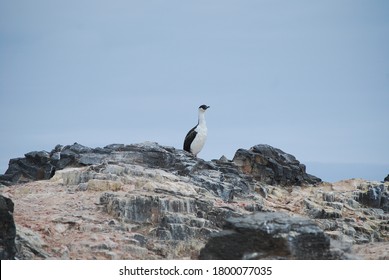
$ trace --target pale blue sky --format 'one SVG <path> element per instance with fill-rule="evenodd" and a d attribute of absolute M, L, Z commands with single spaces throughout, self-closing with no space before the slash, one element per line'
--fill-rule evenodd
<path fill-rule="evenodd" d="M 224 155 L 231 159 L 237 149 L 250 147 L 256 144 L 269 144 L 294 155 L 307 166 L 308 172 L 328 181 L 354 177 L 382 180 L 389 172 L 389 1 L 361 0 L 291 1 L 287 0 L 143 1 L 104 1 L 0 0 L 0 174 L 6 170 L 9 159 L 33 150 L 50 150 L 57 144 L 70 144 L 76 142 L 93 147 L 116 143 L 128 144 L 149 141 L 181 149 L 186 132 L 197 123 L 197 107 L 203 103 L 212 106 L 207 112 L 208 140 L 199 157 L 209 160 Z"/>

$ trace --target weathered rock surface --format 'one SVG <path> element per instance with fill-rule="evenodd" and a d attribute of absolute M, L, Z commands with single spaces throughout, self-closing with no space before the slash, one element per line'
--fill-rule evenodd
<path fill-rule="evenodd" d="M 0 177 L 3 183 L 9 184 L 20 183 L 51 178 L 56 171 L 69 167 L 77 167 L 95 165 L 110 162 L 136 164 L 151 168 L 158 168 L 184 175 L 190 176 L 200 184 L 204 183 L 201 177 L 201 170 L 223 172 L 223 179 L 225 183 L 229 182 L 238 188 L 238 191 L 247 190 L 247 182 L 243 179 L 237 179 L 237 175 L 248 174 L 255 179 L 271 184 L 291 185 L 315 184 L 322 180 L 305 172 L 305 167 L 293 156 L 268 145 L 257 145 L 248 150 L 240 149 L 236 152 L 232 163 L 228 161 L 217 161 L 207 162 L 194 158 L 186 152 L 169 147 L 165 147 L 152 143 L 130 145 L 114 144 L 101 148 L 92 149 L 76 143 L 64 147 L 57 145 L 50 153 L 43 151 L 27 153 L 24 158 L 12 159 L 5 174 Z M 233 195 L 234 190 L 231 185 L 228 191 L 223 191 L 217 186 L 217 182 L 213 183 L 209 181 L 206 186 L 226 198 Z"/>
<path fill-rule="evenodd" d="M 369 207 L 376 208 L 380 208 L 384 210 L 385 212 L 389 212 L 389 196 L 388 187 L 387 187 L 383 184 L 372 186 L 374 185 L 369 185 L 367 186 L 368 190 L 364 192 L 360 192 L 358 197 L 355 199 L 360 203 Z"/>
<path fill-rule="evenodd" d="M 297 259 L 338 259 L 345 258 L 345 255 L 330 250 L 330 239 L 312 220 L 298 216 L 291 216 L 281 212 L 269 213 L 263 212 L 249 215 L 242 217 L 228 219 L 223 231 L 219 232 L 212 237 L 210 239 L 200 253 L 200 259 Z"/>
<path fill-rule="evenodd" d="M 4 260 L 5 259 L 14 259 L 16 251 L 15 244 L 16 230 L 13 216 L 14 206 L 12 200 L 4 196 L 0 195 L 0 259 Z"/>
<path fill-rule="evenodd" d="M 97 165 L 108 163 L 134 164 L 150 168 L 157 168 L 183 176 L 189 177 L 193 183 L 205 188 L 226 200 L 232 199 L 235 193 L 248 192 L 251 179 L 240 172 L 233 163 L 216 161 L 208 162 L 195 158 L 188 153 L 182 150 L 177 150 L 171 147 L 164 147 L 154 143 L 148 143 L 129 145 L 117 144 L 109 145 L 103 148 L 97 148 L 93 149 L 77 143 L 64 147 L 58 146 L 50 153 L 44 151 L 38 152 L 32 152 L 25 155 L 25 158 L 19 158 L 10 160 L 9 167 L 4 175 L 0 176 L 1 183 L 8 185 L 52 178 L 57 170 L 61 170 L 70 167 L 77 167 Z"/>
<path fill-rule="evenodd" d="M 248 150 L 240 149 L 237 151 L 233 159 L 234 163 L 239 166 L 243 173 L 252 175 L 254 179 L 270 184 L 289 185 L 316 184 L 322 181 L 321 179 L 306 173 L 306 167 L 302 164 L 292 155 L 286 153 L 279 149 L 266 145 L 257 145 Z"/>
<path fill-rule="evenodd" d="M 0 176 L 0 183 L 7 185 L 18 183 L 24 183 L 37 180 L 49 179 L 53 174 L 55 169 L 50 160 L 50 154 L 44 151 L 38 152 L 32 152 L 25 154 L 24 158 L 11 159 L 9 163 L 9 167 L 5 173 L 5 174 Z"/>
<path fill-rule="evenodd" d="M 251 219 L 253 213 L 282 212 L 288 215 L 279 226 L 292 229 L 281 233 L 273 232 L 272 237 L 303 235 L 304 228 L 315 227 L 324 247 L 330 237 L 330 246 L 326 253 L 309 251 L 304 257 L 304 251 L 290 251 L 285 258 L 343 258 L 347 252 L 366 254 L 355 256 L 361 258 L 385 259 L 387 255 L 374 255 L 364 246 L 380 244 L 380 248 L 389 247 L 389 214 L 380 205 L 365 204 L 360 200 L 372 188 L 381 190 L 381 199 L 389 184 L 376 183 L 359 180 L 342 181 L 334 184 L 321 183 L 304 173 L 273 172 L 275 177 L 266 177 L 252 170 L 247 171 L 237 155 L 234 161 L 223 159 L 209 162 L 195 158 L 184 151 L 151 143 L 133 145 L 110 145 L 106 147 L 93 149 L 77 144 L 63 147 L 58 145 L 52 152 L 34 152 L 14 165 L 3 179 L 8 185 L 0 188 L 1 194 L 16 203 L 13 215 L 16 225 L 15 258 L 22 259 L 197 259 L 210 238 L 228 228 L 237 232 L 241 230 L 234 221 Z M 51 172 L 48 180 L 36 180 L 34 168 L 28 168 L 20 163 L 27 162 L 37 167 L 54 166 L 56 172 Z M 236 258 L 283 258 L 272 253 L 243 254 Z M 305 171 L 292 157 L 283 154 L 293 167 L 282 165 L 292 170 L 300 166 L 300 171 Z M 298 223 L 292 217 L 298 214 L 306 220 L 298 230 Z M 290 185 L 293 180 L 291 174 L 296 174 L 296 185 Z M 258 157 L 257 152 L 253 152 L 249 158 Z M 252 152 L 243 152 L 246 156 Z"/>

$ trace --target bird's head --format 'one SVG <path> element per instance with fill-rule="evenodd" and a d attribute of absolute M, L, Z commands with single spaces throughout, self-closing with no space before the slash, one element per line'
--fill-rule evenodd
<path fill-rule="evenodd" d="M 199 108 L 199 112 L 204 112 L 209 108 L 211 107 L 206 105 L 201 105 Z"/>

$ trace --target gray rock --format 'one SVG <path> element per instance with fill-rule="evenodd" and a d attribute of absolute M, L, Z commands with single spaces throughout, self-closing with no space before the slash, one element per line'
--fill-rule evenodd
<path fill-rule="evenodd" d="M 170 214 L 165 214 L 156 230 L 156 237 L 163 240 L 190 240 L 196 238 L 204 238 L 208 237 L 209 233 L 212 232 L 211 226 L 208 220 L 200 218 L 192 217 L 188 215 L 177 213 L 168 213 Z"/>
<path fill-rule="evenodd" d="M 389 212 L 389 193 L 387 187 L 383 184 L 379 184 L 381 185 L 369 186 L 368 187 L 368 191 L 359 193 L 359 197 L 356 198 L 357 201 L 366 206 L 376 208 L 380 208 L 386 212 Z"/>
<path fill-rule="evenodd" d="M 335 200 L 335 194 L 333 192 L 329 192 L 327 193 L 323 193 L 323 200 L 329 202 L 334 202 Z"/>
<path fill-rule="evenodd" d="M 3 184 L 8 185 L 46 179 L 50 178 L 54 175 L 55 167 L 51 164 L 49 154 L 44 151 L 39 152 L 31 152 L 26 154 L 24 158 L 18 158 L 9 160 L 9 166 L 4 175 L 0 176 L 0 180 Z"/>
<path fill-rule="evenodd" d="M 247 150 L 243 149 L 239 149 L 234 156 L 233 161 L 241 170 L 244 174 L 249 174 L 258 180 L 272 185 L 276 184 L 285 185 L 291 185 L 314 184 L 321 182 L 321 179 L 306 173 L 305 165 L 301 164 L 295 157 L 282 151 L 282 150 L 266 145 L 258 145 Z"/>
<path fill-rule="evenodd" d="M 388 214 L 382 209 L 368 207 L 354 200 L 368 196 L 368 184 L 376 187 L 378 183 L 355 180 L 334 186 L 322 183 L 318 188 L 310 186 L 297 186 L 289 187 L 268 185 L 258 177 L 254 180 L 250 173 L 244 174 L 234 161 L 224 158 L 219 160 L 205 161 L 194 157 L 184 151 L 151 143 L 133 145 L 116 144 L 93 149 L 77 144 L 63 147 L 59 146 L 49 153 L 35 152 L 27 154 L 24 159 L 38 165 L 55 164 L 57 170 L 55 176 L 49 181 L 23 185 L 23 193 L 19 187 L 5 189 L 21 209 L 15 242 L 17 259 L 77 258 L 150 259 L 198 258 L 200 249 L 205 247 L 202 258 L 285 259 L 344 258 L 343 244 L 338 251 L 333 249 L 332 239 L 328 250 L 325 235 L 349 245 L 364 242 L 379 242 L 388 240 Z M 29 227 L 29 209 L 40 206 L 36 204 L 36 196 L 41 195 L 45 211 L 37 218 L 33 228 Z M 310 218 L 300 220 L 295 217 L 279 216 L 271 211 L 279 211 L 304 214 Z M 297 160 L 292 156 L 284 156 L 287 164 L 296 166 Z M 263 212 L 264 217 L 247 218 L 248 212 Z M 380 206 L 385 204 L 385 187 L 381 192 Z M 274 163 L 280 159 L 272 155 Z M 256 160 L 261 161 L 263 156 L 258 156 Z M 315 223 L 322 231 L 318 232 Z M 20 229 L 22 224 L 28 228 Z M 60 171 L 60 165 L 66 167 Z M 210 245 L 205 246 L 209 238 Z"/>
<path fill-rule="evenodd" d="M 146 239 L 148 238 L 141 234 L 136 234 L 132 237 L 136 240 L 137 240 L 140 246 L 144 246 L 146 245 L 148 240 Z"/>
<path fill-rule="evenodd" d="M 104 193 L 100 198 L 100 204 L 103 205 L 103 210 L 108 213 L 124 222 L 142 225 L 150 225 L 155 228 L 153 232 L 154 236 L 161 240 L 189 240 L 195 238 L 205 238 L 216 229 L 217 225 L 222 223 L 221 219 L 227 216 L 220 213 L 213 214 L 209 209 L 213 207 L 209 203 L 203 204 L 200 201 L 193 199 L 173 197 L 145 196 L 128 195 L 124 197 L 111 193 Z"/>
<path fill-rule="evenodd" d="M 293 217 L 283 213 L 276 212 L 274 213 L 258 213 L 242 217 L 228 219 L 223 231 L 220 232 L 211 237 L 204 248 L 200 251 L 200 259 L 306 259 L 339 259 L 344 257 L 340 254 L 336 254 L 331 250 L 330 243 L 330 239 L 312 220 L 301 217 Z"/>
<path fill-rule="evenodd" d="M 325 205 L 341 211 L 343 210 L 344 204 L 339 202 L 326 202 Z"/>
<path fill-rule="evenodd" d="M 194 157 L 185 151 L 159 145 L 155 143 L 145 142 L 147 143 L 128 145 L 114 144 L 101 148 L 92 149 L 77 143 L 63 147 L 58 144 L 51 153 L 43 152 L 34 152 L 26 154 L 25 158 L 12 159 L 5 174 L 0 177 L 0 182 L 7 184 L 12 184 L 50 178 L 54 175 L 55 171 L 70 167 L 97 165 L 108 163 L 113 164 L 132 164 L 150 168 L 161 169 L 179 175 L 189 177 L 193 183 L 206 189 L 221 197 L 226 201 L 232 201 L 235 195 L 249 192 L 252 186 L 253 178 L 270 183 L 289 184 L 315 183 L 321 180 L 304 172 L 306 167 L 301 164 L 292 156 L 272 147 L 265 145 L 259 145 L 247 150 L 238 150 L 233 161 L 229 161 L 225 158 L 209 162 Z M 245 173 L 253 176 L 247 176 Z"/>
<path fill-rule="evenodd" d="M 251 187 L 251 179 L 239 171 L 235 164 L 231 162 L 221 161 L 209 162 L 196 158 L 182 150 L 178 150 L 171 147 L 166 147 L 153 143 L 145 142 L 147 143 L 129 145 L 115 144 L 100 148 L 93 149 L 76 143 L 65 147 L 57 146 L 50 154 L 46 152 L 35 152 L 27 154 L 25 158 L 14 159 L 10 161 L 10 165 L 5 175 L 0 178 L 1 182 L 8 184 L 12 184 L 51 178 L 54 174 L 56 170 L 60 170 L 68 167 L 97 166 L 108 163 L 111 164 L 131 164 L 156 169 L 161 169 L 182 176 L 189 177 L 192 182 L 198 186 L 206 189 L 221 197 L 226 201 L 231 201 L 236 194 L 249 192 Z"/>
<path fill-rule="evenodd" d="M 342 214 L 343 204 L 339 203 L 331 202 L 326 202 L 326 205 L 330 206 L 328 207 L 324 207 L 308 199 L 304 199 L 304 204 L 306 207 L 306 212 L 310 218 L 317 219 L 334 219 L 341 218 Z"/>
<path fill-rule="evenodd" d="M 11 260 L 15 258 L 16 250 L 15 243 L 16 233 L 16 229 L 13 217 L 14 205 L 11 199 L 5 197 L 0 194 L 0 260 Z"/>
<path fill-rule="evenodd" d="M 16 259 L 24 260 L 31 259 L 47 259 L 51 256 L 45 252 L 43 248 L 45 247 L 45 243 L 39 233 L 33 231 L 33 230 L 17 225 L 17 232 L 15 241 L 16 249 Z"/>

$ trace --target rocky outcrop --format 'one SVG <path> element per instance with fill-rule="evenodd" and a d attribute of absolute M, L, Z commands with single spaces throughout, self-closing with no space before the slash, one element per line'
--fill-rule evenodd
<path fill-rule="evenodd" d="M 330 238 L 311 220 L 303 217 L 291 216 L 279 212 L 277 213 L 258 213 L 242 217 L 228 219 L 223 231 L 219 232 L 212 237 L 210 239 L 200 253 L 200 259 L 223 259 L 227 260 L 234 259 L 310 259 L 314 260 L 319 259 L 341 259 L 345 256 L 336 251 L 331 251 L 330 244 Z"/>
<path fill-rule="evenodd" d="M 305 172 L 305 166 L 298 161 L 295 157 L 280 150 L 267 145 L 257 145 L 248 150 L 241 149 L 236 152 L 233 161 L 224 160 L 207 162 L 194 157 L 182 150 L 161 146 L 155 143 L 148 143 L 129 145 L 117 144 L 109 145 L 103 148 L 90 148 L 76 143 L 63 147 L 58 145 L 50 152 L 43 151 L 27 153 L 24 158 L 18 158 L 10 160 L 9 167 L 4 175 L 0 179 L 6 185 L 52 178 L 56 170 L 61 170 L 68 167 L 77 167 L 95 165 L 106 163 L 121 163 L 136 164 L 150 168 L 158 168 L 181 175 L 188 176 L 227 200 L 231 198 L 235 192 L 248 191 L 252 178 L 270 184 L 292 185 L 315 184 L 322 180 Z M 210 174 L 216 180 L 207 180 Z M 220 188 L 220 181 L 223 181 L 223 189 Z"/>
<path fill-rule="evenodd" d="M 389 174 L 384 178 L 384 182 L 389 182 Z"/>
<path fill-rule="evenodd" d="M 94 149 L 75 143 L 75 144 L 63 147 L 58 146 L 50 153 L 44 151 L 38 152 L 32 152 L 25 155 L 25 158 L 12 159 L 5 174 L 0 177 L 0 181 L 6 185 L 21 183 L 50 178 L 54 175 L 56 171 L 71 167 L 93 166 L 107 163 L 116 164 L 134 164 L 149 168 L 157 168 L 183 176 L 190 178 L 192 182 L 209 190 L 226 200 L 231 200 L 236 193 L 245 192 L 249 192 L 251 179 L 240 172 L 232 162 L 224 162 L 216 161 L 208 162 L 194 157 L 190 154 L 182 150 L 177 150 L 173 148 L 161 146 L 155 143 L 147 143 L 130 145 L 116 144 Z"/>
<path fill-rule="evenodd" d="M 374 185 L 368 185 L 366 191 L 359 192 L 359 196 L 355 199 L 362 204 L 373 208 L 380 208 L 386 212 L 389 212 L 389 194 L 388 187 L 387 187 L 383 184 L 372 186 Z"/>
<path fill-rule="evenodd" d="M 233 159 L 234 163 L 238 166 L 243 173 L 251 175 L 255 179 L 272 185 L 276 184 L 283 185 L 289 185 L 316 184 L 322 181 L 321 179 L 306 173 L 306 167 L 302 164 L 292 155 L 286 153 L 279 149 L 266 145 L 256 145 L 248 150 L 240 149 L 237 151 Z"/>
<path fill-rule="evenodd" d="M 262 245 L 255 243 L 256 252 L 245 252 L 249 245 L 231 249 L 241 253 L 227 258 L 289 258 L 293 259 L 316 258 L 341 258 L 356 245 L 372 244 L 389 244 L 388 227 L 389 214 L 382 207 L 388 184 L 384 183 L 384 189 L 379 184 L 355 179 L 334 184 L 320 183 L 311 177 L 294 157 L 267 146 L 260 153 L 272 155 L 266 159 L 274 163 L 268 165 L 264 160 L 262 168 L 258 163 L 265 159 L 255 148 L 238 153 L 233 161 L 225 159 L 206 161 L 194 157 L 184 151 L 151 143 L 129 145 L 113 145 L 93 149 L 77 144 L 62 147 L 58 146 L 51 152 L 32 152 L 25 158 L 13 160 L 14 164 L 8 171 L 5 182 L 9 185 L 0 188 L 4 197 L 10 197 L 15 204 L 13 215 L 16 225 L 15 258 L 22 259 L 197 259 L 202 248 L 210 248 L 207 241 L 216 240 L 211 247 L 213 251 L 223 251 L 223 244 L 215 237 L 231 232 L 233 238 L 256 238 L 257 230 L 251 236 L 241 223 L 260 228 L 262 218 L 253 218 L 259 213 L 266 214 L 267 224 L 274 224 L 274 228 L 281 227 L 267 236 L 280 246 L 282 238 L 289 236 L 288 250 L 277 247 L 284 255 L 260 250 Z M 369 187 L 381 191 L 380 205 L 365 202 Z M 53 166 L 56 171 L 44 173 L 50 180 L 36 180 L 36 168 Z M 300 246 L 302 250 L 293 247 L 300 238 L 318 243 L 317 248 Z M 205 256 L 208 249 L 203 249 L 202 258 L 217 258 L 217 254 Z M 265 166 L 270 177 L 263 176 L 261 169 Z M 308 229 L 317 233 L 309 236 Z M 387 258 L 383 255 L 376 258 Z M 298 183 L 290 185 L 294 181 Z"/>
<path fill-rule="evenodd" d="M 10 259 L 14 259 L 16 253 L 15 242 L 16 233 L 16 229 L 13 217 L 14 207 L 12 200 L 1 195 L 0 196 L 0 259 L 3 260 Z"/>
<path fill-rule="evenodd" d="M 0 175 L 0 183 L 5 185 L 9 185 L 19 183 L 24 183 L 32 181 L 39 180 L 47 179 L 51 178 L 55 171 L 55 168 L 51 161 L 49 152 L 41 151 L 39 152 L 32 152 L 25 154 L 25 158 L 18 158 L 9 160 L 9 166 L 4 175 Z"/>

